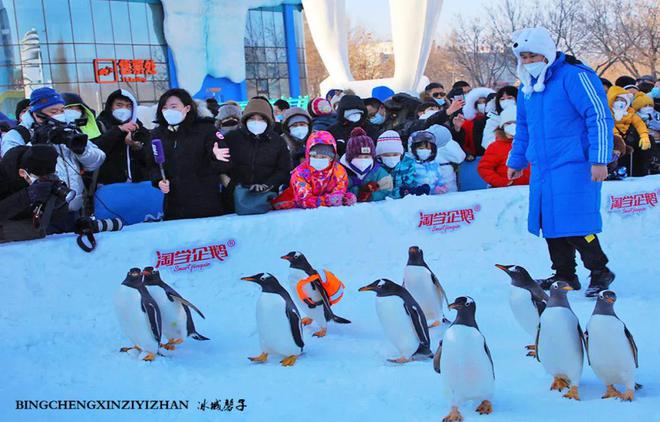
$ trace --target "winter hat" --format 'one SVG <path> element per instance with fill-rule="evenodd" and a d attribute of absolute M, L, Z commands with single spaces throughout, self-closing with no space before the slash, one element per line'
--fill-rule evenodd
<path fill-rule="evenodd" d="M 476 117 L 477 113 L 476 102 L 481 98 L 487 98 L 490 94 L 494 94 L 496 92 L 490 88 L 484 87 L 479 87 L 473 89 L 465 95 L 465 104 L 463 107 L 463 113 L 464 117 L 468 120 L 472 120 Z"/>
<path fill-rule="evenodd" d="M 517 71 L 518 77 L 524 85 L 522 88 L 524 94 L 529 95 L 533 92 L 543 92 L 545 88 L 545 76 L 548 68 L 552 65 L 556 58 L 557 48 L 548 30 L 542 27 L 536 27 L 534 28 L 526 28 L 516 31 L 512 34 L 513 46 L 513 51 L 518 60 Z M 548 62 L 540 74 L 535 84 L 532 87 L 532 77 L 522 63 L 520 56 L 524 52 L 528 52 L 542 55 L 546 58 Z"/>
<path fill-rule="evenodd" d="M 248 119 L 253 115 L 258 114 L 264 118 L 271 127 L 273 124 L 273 117 L 272 108 L 269 102 L 265 98 L 261 97 L 255 97 L 249 100 L 244 110 L 242 115 L 241 122 L 245 125 Z"/>
<path fill-rule="evenodd" d="M 373 140 L 366 133 L 361 127 L 356 127 L 351 132 L 346 148 L 346 158 L 349 163 L 360 154 L 370 154 L 372 158 L 375 158 L 375 148 Z"/>
<path fill-rule="evenodd" d="M 314 152 L 325 155 L 331 156 L 331 157 L 335 155 L 335 149 L 332 145 L 320 143 L 317 143 L 310 148 L 310 152 Z"/>
<path fill-rule="evenodd" d="M 444 147 L 449 141 L 453 140 L 451 133 L 444 125 L 434 124 L 427 128 L 426 131 L 432 133 L 435 139 L 435 143 L 438 148 Z"/>
<path fill-rule="evenodd" d="M 293 124 L 302 122 L 307 124 L 308 126 L 311 125 L 311 118 L 307 112 L 303 109 L 299 107 L 293 107 L 288 109 L 284 112 L 284 116 L 283 125 L 286 130 Z"/>
<path fill-rule="evenodd" d="M 387 130 L 380 135 L 377 140 L 376 147 L 376 156 L 386 153 L 394 153 L 403 154 L 404 152 L 401 139 L 399 135 L 396 131 L 392 130 Z"/>
<path fill-rule="evenodd" d="M 615 85 L 621 87 L 625 89 L 625 87 L 631 85 L 635 85 L 636 83 L 636 79 L 631 76 L 624 75 L 619 77 L 615 80 Z"/>
<path fill-rule="evenodd" d="M 500 116 L 500 123 L 499 127 L 502 127 L 503 124 L 509 122 L 516 122 L 517 110 L 517 106 L 515 105 L 511 105 L 502 111 L 499 116 Z"/>
<path fill-rule="evenodd" d="M 30 112 L 37 112 L 54 105 L 60 104 L 64 105 L 65 103 L 61 95 L 56 91 L 52 88 L 48 87 L 43 87 L 37 89 L 33 91 L 30 97 Z"/>
<path fill-rule="evenodd" d="M 216 116 L 216 119 L 221 122 L 230 118 L 235 118 L 236 120 L 240 120 L 242 116 L 242 112 L 240 107 L 232 104 L 224 104 L 219 107 L 218 112 Z"/>
<path fill-rule="evenodd" d="M 30 106 L 30 99 L 25 98 L 19 101 L 16 106 L 15 111 L 15 118 L 18 120 L 20 113 L 22 112 Z"/>
<path fill-rule="evenodd" d="M 386 86 L 377 86 L 372 89 L 372 97 L 376 98 L 382 102 L 383 102 L 395 94 L 395 92 L 390 88 Z"/>
<path fill-rule="evenodd" d="M 308 113 L 313 117 L 329 115 L 333 112 L 332 106 L 329 101 L 321 97 L 317 97 L 310 102 L 308 106 Z"/>
<path fill-rule="evenodd" d="M 653 107 L 654 105 L 653 99 L 649 96 L 648 95 L 641 92 L 640 92 L 636 94 L 634 99 L 632 103 L 632 107 L 637 113 L 641 108 L 646 107 Z"/>
<path fill-rule="evenodd" d="M 53 146 L 40 144 L 29 147 L 27 151 L 23 155 L 21 159 L 20 168 L 24 169 L 30 173 L 39 176 L 50 174 L 55 172 L 58 154 Z"/>

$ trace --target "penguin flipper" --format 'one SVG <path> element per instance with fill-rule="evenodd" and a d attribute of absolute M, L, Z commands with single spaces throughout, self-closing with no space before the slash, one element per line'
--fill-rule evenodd
<path fill-rule="evenodd" d="M 444 299 L 447 308 L 449 308 L 449 304 L 448 299 L 446 293 L 439 280 L 434 273 L 428 266 L 424 261 L 424 267 L 429 271 L 431 275 L 432 281 L 438 290 L 438 293 L 441 294 Z"/>
<path fill-rule="evenodd" d="M 321 283 L 320 279 L 316 279 L 310 283 L 313 285 L 313 286 L 319 293 L 321 295 L 324 312 L 324 316 L 326 321 L 333 321 L 342 324 L 347 324 L 352 322 L 348 320 L 334 315 L 332 310 L 330 300 L 326 292 Z"/>
<path fill-rule="evenodd" d="M 298 346 L 302 349 L 304 347 L 304 343 L 302 337 L 301 327 L 302 325 L 301 318 L 295 305 L 287 303 L 286 310 L 286 314 L 288 319 L 290 323 L 291 331 L 292 335 L 297 346 Z"/>
<path fill-rule="evenodd" d="M 535 282 L 534 282 L 530 284 L 530 288 L 528 290 L 531 294 L 534 301 L 537 302 L 542 302 L 546 303 L 549 299 L 549 297 L 547 293 Z"/>
<path fill-rule="evenodd" d="M 624 332 L 627 338 L 633 353 L 636 368 L 638 368 L 638 350 L 634 339 L 632 335 L 625 325 L 624 323 Z"/>
<path fill-rule="evenodd" d="M 196 332 L 196 330 L 190 309 L 184 303 L 182 305 L 186 314 L 186 320 L 187 336 L 199 341 L 210 340 L 210 339 Z"/>
<path fill-rule="evenodd" d="M 493 379 L 495 379 L 494 365 L 490 350 L 489 349 L 487 345 L 485 337 L 484 338 L 484 348 L 487 356 L 490 362 L 492 371 Z"/>
<path fill-rule="evenodd" d="M 584 334 L 578 321 L 577 328 L 577 329 L 580 340 L 586 351 L 587 356 L 588 364 L 591 365 L 588 350 L 588 345 Z"/>
<path fill-rule="evenodd" d="M 199 309 L 193 304 L 184 298 L 175 290 L 165 282 L 162 282 L 162 287 L 166 294 L 169 300 L 173 302 L 175 300 L 181 303 L 182 305 L 187 306 L 195 310 L 201 317 L 205 319 L 205 317 Z"/>
<path fill-rule="evenodd" d="M 533 304 L 537 310 L 539 316 L 542 314 L 546 307 L 546 303 L 547 302 L 535 300 L 537 299 L 532 295 L 532 297 L 531 299 Z"/>
<path fill-rule="evenodd" d="M 540 359 L 539 350 L 539 341 L 541 326 L 540 322 L 537 327 L 537 331 L 535 341 L 536 360 L 541 363 Z"/>
<path fill-rule="evenodd" d="M 439 344 L 433 359 L 433 366 L 435 371 L 440 374 L 441 372 L 441 365 L 442 344 L 442 340 L 440 340 Z"/>
<path fill-rule="evenodd" d="M 175 300 L 181 303 L 184 308 L 191 308 L 197 312 L 204 320 L 206 318 L 205 317 L 201 311 L 193 304 L 187 300 L 180 296 L 174 296 Z"/>
<path fill-rule="evenodd" d="M 150 325 L 152 333 L 156 341 L 160 342 L 162 334 L 162 321 L 160 311 L 157 304 L 153 298 L 147 293 L 145 288 L 145 292 L 142 293 L 141 307 L 143 312 L 145 312 L 148 318 Z"/>
<path fill-rule="evenodd" d="M 417 335 L 420 341 L 420 347 L 423 346 L 430 347 L 430 337 L 428 329 L 427 321 L 423 312 L 418 304 L 414 304 L 410 305 L 404 302 L 404 308 L 406 312 L 410 317 L 414 327 Z"/>

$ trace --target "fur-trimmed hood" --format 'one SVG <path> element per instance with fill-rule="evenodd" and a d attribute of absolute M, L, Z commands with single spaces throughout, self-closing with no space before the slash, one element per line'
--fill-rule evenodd
<path fill-rule="evenodd" d="M 468 120 L 472 120 L 476 117 L 477 113 L 476 104 L 479 98 L 487 98 L 491 94 L 495 93 L 495 91 L 489 88 L 485 87 L 478 87 L 473 89 L 465 95 L 465 104 L 462 109 L 464 117 Z"/>

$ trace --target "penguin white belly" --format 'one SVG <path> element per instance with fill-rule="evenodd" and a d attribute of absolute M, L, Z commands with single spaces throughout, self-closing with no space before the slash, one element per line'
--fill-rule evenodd
<path fill-rule="evenodd" d="M 578 385 L 583 369 L 583 350 L 581 341 L 578 334 L 578 322 L 577 318 L 570 309 L 562 307 L 551 307 L 545 309 L 540 318 L 540 330 L 537 353 L 541 362 L 545 369 L 550 375 L 568 378 L 573 385 Z"/>
<path fill-rule="evenodd" d="M 413 324 L 410 316 L 405 312 L 403 300 L 398 296 L 376 297 L 376 310 L 388 340 L 397 348 L 402 357 L 410 358 L 418 349 L 420 341 Z"/>
<path fill-rule="evenodd" d="M 308 275 L 303 271 L 296 269 L 292 269 L 289 273 L 289 280 L 291 291 L 291 295 L 297 307 L 302 314 L 311 318 L 322 328 L 327 327 L 324 310 L 322 305 L 311 308 L 301 300 L 297 292 L 297 286 L 299 281 L 308 277 Z M 303 288 L 303 291 L 314 301 L 319 303 L 322 299 L 321 294 L 312 288 L 310 284 L 306 284 Z"/>
<path fill-rule="evenodd" d="M 491 363 L 485 350 L 485 339 L 477 329 L 463 325 L 454 325 L 447 329 L 443 339 L 440 363 L 441 375 L 445 392 L 451 397 L 452 405 L 459 406 L 469 400 L 490 400 L 494 387 L 493 371 Z"/>
<path fill-rule="evenodd" d="M 607 385 L 614 384 L 623 384 L 629 389 L 634 389 L 635 383 L 635 364 L 633 352 L 624 331 L 624 324 L 614 316 L 604 315 L 592 315 L 587 328 L 589 335 L 589 356 L 592 369 L 599 379 Z"/>
<path fill-rule="evenodd" d="M 153 335 L 147 314 L 141 310 L 141 294 L 135 289 L 121 285 L 115 295 L 114 299 L 115 307 L 118 319 L 123 332 L 130 340 L 133 344 L 139 346 L 143 351 L 156 354 L 159 349 L 159 345 Z"/>
<path fill-rule="evenodd" d="M 279 294 L 273 293 L 262 293 L 258 301 L 256 310 L 257 324 L 262 351 L 268 353 L 273 353 L 285 356 L 297 355 L 301 353 L 300 347 L 295 343 L 288 318 L 286 314 L 286 302 Z"/>
<path fill-rule="evenodd" d="M 531 293 L 525 289 L 515 286 L 511 286 L 509 301 L 514 317 L 523 329 L 531 336 L 535 339 L 539 320 L 539 315 L 536 307 L 532 301 Z"/>
<path fill-rule="evenodd" d="M 162 326 L 163 340 L 181 338 L 185 338 L 187 334 L 186 327 L 187 317 L 183 306 L 178 302 L 169 300 L 164 290 L 157 286 L 147 286 L 147 289 L 158 305 L 161 314 Z"/>
<path fill-rule="evenodd" d="M 428 269 L 422 266 L 406 266 L 404 274 L 404 280 L 403 285 L 411 294 L 421 307 L 428 321 L 442 321 L 443 316 L 442 309 L 442 302 L 443 298 L 439 297 L 438 291 L 432 280 L 431 274 Z"/>

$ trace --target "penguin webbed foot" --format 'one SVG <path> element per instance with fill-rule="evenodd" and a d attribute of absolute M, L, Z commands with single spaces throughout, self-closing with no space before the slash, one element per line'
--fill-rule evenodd
<path fill-rule="evenodd" d="M 538 357 L 537 356 L 536 351 L 534 350 L 529 350 L 526 355 L 526 356 L 534 358 Z"/>
<path fill-rule="evenodd" d="M 303 317 L 301 321 L 301 322 L 303 326 L 307 326 L 313 323 L 313 319 L 308 317 Z"/>
<path fill-rule="evenodd" d="M 458 407 L 454 406 L 451 409 L 450 413 L 445 417 L 444 417 L 442 421 L 445 422 L 458 422 L 463 421 L 463 418 L 458 409 Z"/>
<path fill-rule="evenodd" d="M 325 337 L 327 334 L 327 328 L 322 328 L 316 332 L 313 333 L 313 336 L 316 337 Z"/>
<path fill-rule="evenodd" d="M 615 398 L 620 398 L 622 393 L 618 391 L 614 386 L 615 385 L 608 385 L 606 391 L 602 397 L 600 398 L 604 399 Z"/>
<path fill-rule="evenodd" d="M 572 386 L 567 393 L 563 395 L 564 398 L 573 399 L 578 401 L 580 400 L 579 396 L 578 387 L 576 386 Z"/>
<path fill-rule="evenodd" d="M 388 362 L 400 364 L 404 364 L 412 361 L 413 359 L 406 358 L 404 357 L 399 357 L 401 358 L 391 359 L 387 359 Z"/>
<path fill-rule="evenodd" d="M 172 351 L 176 349 L 175 345 L 173 344 L 168 343 L 164 344 L 160 344 L 161 347 L 169 351 Z"/>
<path fill-rule="evenodd" d="M 632 402 L 634 399 L 634 390 L 627 390 L 623 393 L 621 393 L 619 398 L 623 401 L 625 401 Z"/>
<path fill-rule="evenodd" d="M 189 334 L 188 336 L 198 341 L 203 341 L 210 340 L 210 338 L 204 336 L 196 332 Z"/>
<path fill-rule="evenodd" d="M 268 357 L 268 353 L 266 353 L 264 352 L 257 356 L 253 357 L 248 357 L 249 360 L 256 363 L 263 363 L 267 361 Z"/>
<path fill-rule="evenodd" d="M 124 352 L 129 352 L 129 351 L 134 349 L 140 352 L 142 351 L 140 347 L 136 345 L 135 345 L 131 347 L 124 347 L 120 348 L 119 352 L 126 353 Z"/>
<path fill-rule="evenodd" d="M 568 388 L 570 384 L 569 383 L 568 381 L 560 377 L 554 377 L 553 383 L 552 384 L 550 388 L 551 392 L 553 390 L 557 390 L 561 392 L 563 389 Z"/>
<path fill-rule="evenodd" d="M 153 353 L 149 352 L 141 359 L 144 361 L 150 361 L 148 362 L 155 360 L 156 355 Z"/>
<path fill-rule="evenodd" d="M 437 320 L 433 322 L 429 325 L 428 324 L 428 328 L 433 328 L 437 327 L 441 325 L 440 321 L 437 321 Z"/>
<path fill-rule="evenodd" d="M 483 400 L 480 404 L 475 410 L 477 412 L 482 415 L 487 414 L 491 414 L 493 410 L 492 405 L 492 403 L 488 400 Z"/>
<path fill-rule="evenodd" d="M 291 366 L 292 366 L 296 363 L 298 356 L 299 355 L 293 355 L 285 358 L 280 361 L 281 365 L 286 367 Z"/>

